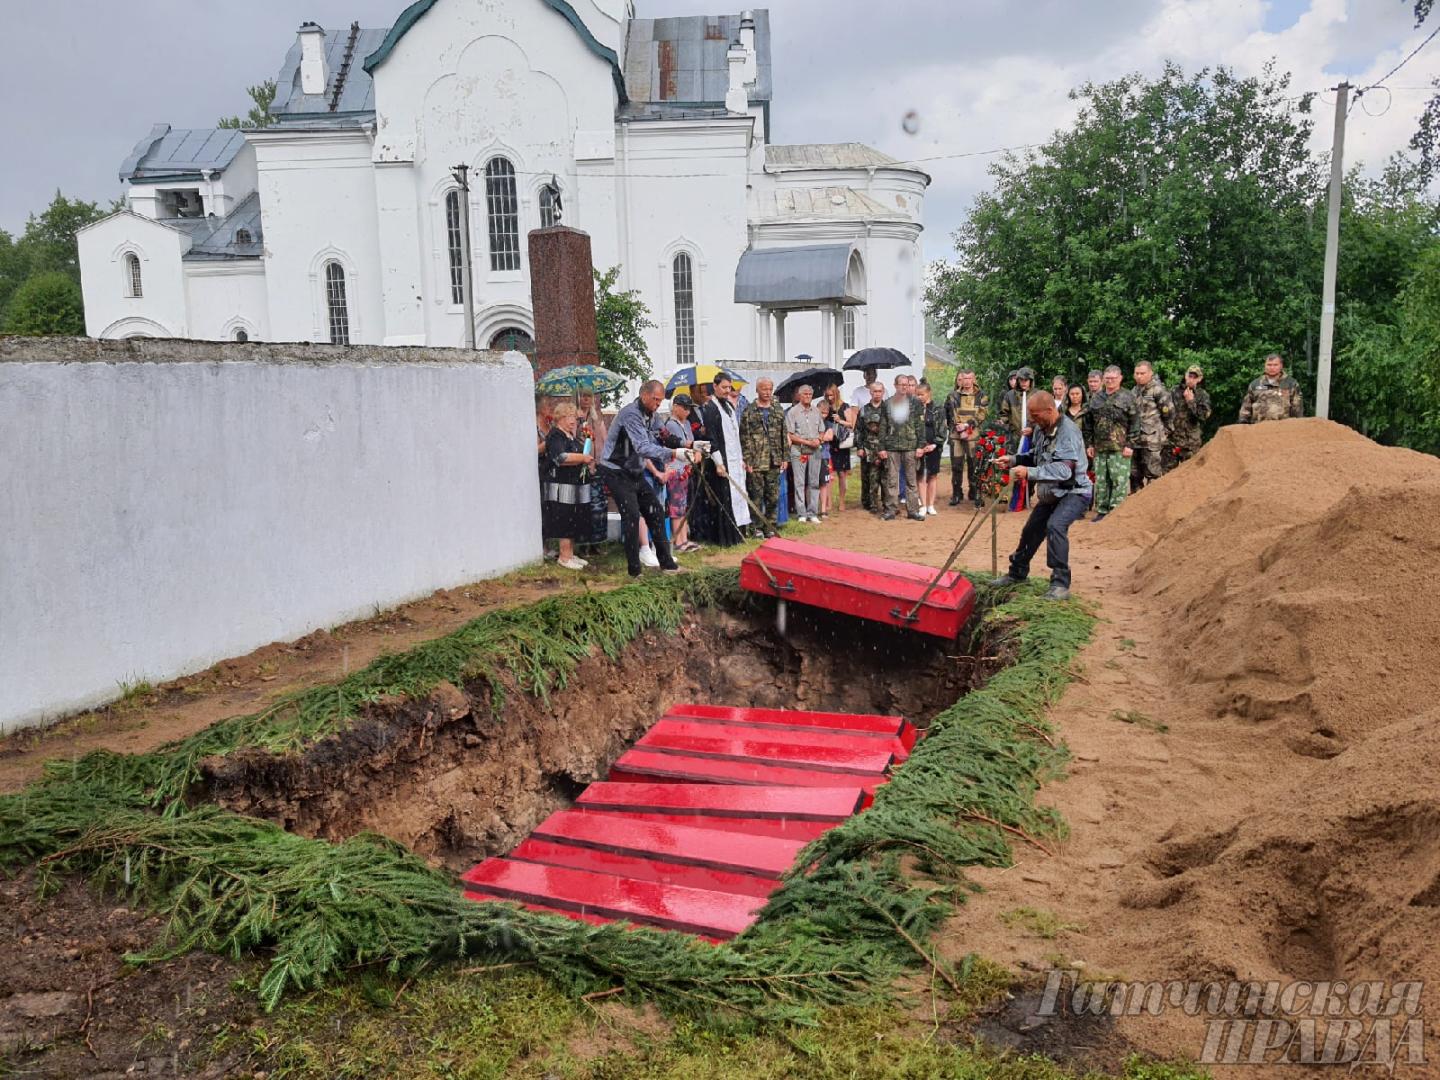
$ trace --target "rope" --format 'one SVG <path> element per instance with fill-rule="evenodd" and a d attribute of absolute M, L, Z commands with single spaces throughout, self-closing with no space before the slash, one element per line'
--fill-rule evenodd
<path fill-rule="evenodd" d="M 999 491 L 987 502 L 977 507 L 945 563 L 930 582 L 908 613 L 901 614 L 899 606 L 892 610 L 892 615 L 906 622 L 916 621 L 917 613 L 949 571 L 966 546 L 981 532 L 987 514 L 993 519 L 999 504 Z"/>

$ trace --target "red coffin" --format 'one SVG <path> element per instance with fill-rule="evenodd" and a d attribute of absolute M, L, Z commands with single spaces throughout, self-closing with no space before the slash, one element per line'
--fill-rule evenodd
<path fill-rule="evenodd" d="M 976 598 L 972 584 L 958 571 L 948 571 L 912 616 L 911 611 L 937 573 L 936 568 L 777 538 L 768 540 L 742 561 L 740 583 L 743 588 L 772 597 L 852 615 L 945 638 L 955 639 L 973 611 Z"/>

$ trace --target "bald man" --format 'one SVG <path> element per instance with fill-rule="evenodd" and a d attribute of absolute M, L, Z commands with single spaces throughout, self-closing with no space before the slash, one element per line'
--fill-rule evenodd
<path fill-rule="evenodd" d="M 1082 517 L 1090 505 L 1093 489 L 1087 474 L 1087 456 L 1083 438 L 1077 425 L 1058 408 L 1052 393 L 1037 390 L 1028 397 L 1028 418 L 1032 426 L 1032 451 L 1022 455 L 1007 455 L 996 460 L 1002 468 L 1008 468 L 1014 483 L 1035 482 L 1035 500 L 1006 574 L 990 582 L 997 587 L 1019 584 L 1028 578 L 1032 560 L 1043 540 L 1046 546 L 1046 560 L 1052 574 L 1045 599 L 1062 600 L 1069 598 L 1071 574 L 1068 558 L 1068 529 L 1072 523 Z"/>
<path fill-rule="evenodd" d="M 598 470 L 620 511 L 623 543 L 629 575 L 634 578 L 641 575 L 639 520 L 643 515 L 653 539 L 660 568 L 668 572 L 679 571 L 665 538 L 664 512 L 651 488 L 644 481 L 644 461 L 651 461 L 662 467 L 675 460 L 689 460 L 689 451 L 684 448 L 667 448 L 658 441 L 659 423 L 655 414 L 664 396 L 664 384 L 651 379 L 642 385 L 637 400 L 622 407 L 612 423 L 598 463 Z"/>

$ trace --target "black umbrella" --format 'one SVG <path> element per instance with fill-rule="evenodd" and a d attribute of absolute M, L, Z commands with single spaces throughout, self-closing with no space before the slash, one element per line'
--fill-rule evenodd
<path fill-rule="evenodd" d="M 793 402 L 796 390 L 802 385 L 811 385 L 817 398 L 831 385 L 843 385 L 844 377 L 842 372 L 833 368 L 816 367 L 803 370 L 786 378 L 775 390 L 776 399 L 787 404 Z"/>
<path fill-rule="evenodd" d="M 845 362 L 844 371 L 862 371 L 868 368 L 887 369 L 910 366 L 910 359 L 897 349 L 882 347 L 871 347 L 854 352 Z"/>

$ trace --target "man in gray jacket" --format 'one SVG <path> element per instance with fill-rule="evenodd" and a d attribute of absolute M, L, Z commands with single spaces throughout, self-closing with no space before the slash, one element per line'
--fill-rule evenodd
<path fill-rule="evenodd" d="M 1033 428 L 1031 453 L 996 459 L 1001 468 L 1008 468 L 1013 482 L 1035 481 L 1035 501 L 1005 575 L 992 581 L 993 587 L 1021 584 L 1029 575 L 1030 564 L 1042 541 L 1046 544 L 1046 562 L 1052 573 L 1045 599 L 1058 600 L 1068 599 L 1071 576 L 1068 557 L 1068 530 L 1071 524 L 1083 516 L 1090 504 L 1093 492 L 1087 473 L 1087 454 L 1078 425 L 1060 411 L 1051 393 L 1037 390 L 1029 396 L 1028 415 Z"/>

